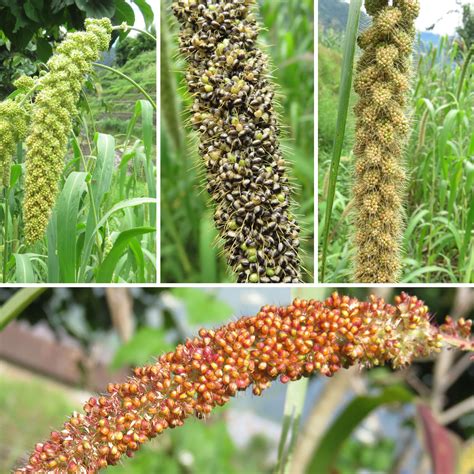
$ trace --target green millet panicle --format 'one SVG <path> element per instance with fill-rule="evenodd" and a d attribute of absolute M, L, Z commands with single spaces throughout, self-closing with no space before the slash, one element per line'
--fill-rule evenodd
<path fill-rule="evenodd" d="M 23 206 L 26 240 L 32 244 L 43 236 L 56 200 L 58 189 L 58 182 L 62 173 L 68 140 L 72 130 L 73 119 L 77 113 L 76 107 L 84 77 L 92 69 L 92 62 L 100 58 L 100 52 L 108 49 L 111 37 L 112 25 L 108 18 L 102 19 L 85 19 L 85 32 L 68 33 L 65 40 L 58 46 L 56 51 L 47 64 L 48 72 L 40 78 L 39 92 L 34 103 L 32 114 L 32 125 L 27 141 L 25 196 Z"/>
<path fill-rule="evenodd" d="M 215 204 L 215 223 L 223 241 L 229 264 L 237 276 L 238 283 L 295 283 L 301 281 L 299 250 L 299 227 L 290 211 L 291 189 L 286 172 L 286 167 L 279 145 L 279 126 L 273 105 L 274 91 L 267 74 L 268 58 L 256 45 L 259 28 L 252 12 L 255 0 L 214 1 L 208 0 L 181 0 L 173 3 L 173 10 L 181 25 L 180 49 L 188 64 L 186 79 L 189 91 L 194 97 L 192 123 L 200 136 L 199 152 L 207 169 L 207 189 Z"/>
<path fill-rule="evenodd" d="M 400 273 L 401 236 L 403 231 L 403 196 L 405 181 L 405 172 L 403 164 L 403 152 L 409 130 L 409 121 L 406 110 L 407 100 L 410 84 L 411 57 L 415 35 L 414 23 L 419 11 L 418 0 L 395 0 L 391 7 L 386 0 L 366 0 L 366 9 L 373 17 L 373 25 L 359 36 L 358 42 L 363 51 L 358 63 L 354 89 L 360 97 L 355 109 L 357 118 L 355 152 L 356 157 L 353 193 L 355 202 L 355 242 L 356 252 L 354 281 L 364 283 L 397 283 Z"/>
<path fill-rule="evenodd" d="M 9 186 L 11 165 L 13 156 L 16 150 L 16 144 L 20 141 L 24 139 L 27 133 L 28 125 L 28 114 L 16 101 L 8 99 L 0 103 L 0 185 Z"/>

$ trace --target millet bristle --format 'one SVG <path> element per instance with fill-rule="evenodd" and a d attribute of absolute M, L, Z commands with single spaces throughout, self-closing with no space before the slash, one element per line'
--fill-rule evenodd
<path fill-rule="evenodd" d="M 292 190 L 286 172 L 286 167 L 279 144 L 280 130 L 274 108 L 274 91 L 268 77 L 267 57 L 257 46 L 258 26 L 252 11 L 255 0 L 212 1 L 208 0 L 181 0 L 173 3 L 173 10 L 181 26 L 180 49 L 188 64 L 186 78 L 188 89 L 194 98 L 191 122 L 200 135 L 199 152 L 207 170 L 207 189 L 215 205 L 214 221 L 223 241 L 229 266 L 233 269 L 239 283 L 297 283 L 301 281 L 299 250 L 299 227 L 289 208 Z"/>
<path fill-rule="evenodd" d="M 366 9 L 373 17 L 373 25 L 359 36 L 358 42 L 363 51 L 358 63 L 354 89 L 359 95 L 359 101 L 355 108 L 357 119 L 356 131 L 354 180 L 355 222 L 356 231 L 354 241 L 356 249 L 354 281 L 362 283 L 392 283 L 398 281 L 401 269 L 401 239 L 404 225 L 403 212 L 403 196 L 406 177 L 403 162 L 403 152 L 409 130 L 409 121 L 406 110 L 410 81 L 411 57 L 415 35 L 414 22 L 419 12 L 418 0 L 401 0 L 393 2 L 393 6 L 389 6 L 387 0 L 366 0 Z"/>

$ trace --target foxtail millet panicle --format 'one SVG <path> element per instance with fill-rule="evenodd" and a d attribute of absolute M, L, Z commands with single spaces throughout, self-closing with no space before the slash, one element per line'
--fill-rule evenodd
<path fill-rule="evenodd" d="M 406 177 L 403 162 L 403 152 L 409 130 L 409 120 L 406 110 L 410 81 L 411 57 L 415 35 L 414 22 L 419 12 L 419 0 L 395 0 L 392 7 L 387 0 L 366 0 L 366 11 L 373 16 L 373 24 L 358 37 L 358 44 L 364 50 L 358 62 L 354 87 L 360 98 L 354 110 L 357 117 L 356 131 L 354 181 L 353 192 L 356 209 L 354 223 L 356 230 L 354 242 L 356 248 L 354 281 L 362 283 L 390 283 L 398 281 L 401 269 L 401 239 L 404 225 L 403 210 L 403 196 Z"/>
<path fill-rule="evenodd" d="M 470 338 L 472 322 L 461 319 L 456 322 L 448 318 L 443 326 L 436 327 L 431 324 L 428 309 L 421 300 L 403 293 L 395 299 L 395 306 L 373 296 L 365 302 L 335 293 L 325 301 L 297 300 L 287 307 L 264 306 L 257 315 L 241 318 L 217 329 L 201 329 L 198 336 L 179 345 L 175 351 L 163 355 L 153 364 L 135 369 L 133 376 L 123 383 L 108 384 L 107 394 L 90 398 L 84 406 L 84 413 L 73 413 L 61 430 L 52 432 L 49 441 L 37 444 L 26 465 L 15 473 L 63 472 L 74 473 L 93 472 L 118 463 L 122 456 L 133 456 L 140 446 L 166 429 L 181 426 L 189 416 L 204 418 L 217 406 L 223 405 L 239 392 L 252 386 L 253 394 L 260 395 L 277 377 L 284 383 L 317 373 L 330 376 L 341 369 L 356 365 L 371 367 L 389 363 L 395 368 L 403 367 L 418 357 L 425 357 L 440 350 L 443 345 L 474 351 L 474 343 Z"/>
<path fill-rule="evenodd" d="M 72 130 L 73 120 L 77 113 L 77 104 L 85 75 L 91 71 L 93 61 L 99 60 L 100 52 L 108 49 L 111 37 L 112 27 L 109 18 L 85 20 L 85 31 L 68 33 L 47 63 L 48 72 L 39 78 L 39 92 L 33 105 L 31 130 L 27 139 L 25 194 L 23 209 L 25 225 L 25 235 L 28 242 L 32 244 L 44 235 L 58 192 L 58 184 L 63 170 L 67 144 Z"/>
<path fill-rule="evenodd" d="M 194 99 L 191 122 L 200 135 L 199 152 L 207 169 L 207 189 L 215 205 L 214 220 L 223 242 L 228 263 L 241 283 L 296 283 L 301 281 L 299 250 L 299 227 L 290 209 L 292 191 L 286 172 L 286 165 L 279 146 L 280 130 L 273 104 L 274 90 L 269 80 L 267 68 L 268 58 L 256 45 L 259 29 L 253 11 L 255 0 L 214 1 L 206 0 L 180 0 L 173 3 L 173 10 L 181 26 L 180 39 L 180 51 L 187 61 L 186 83 Z"/>
<path fill-rule="evenodd" d="M 29 117 L 26 109 L 22 107 L 16 100 L 8 99 L 0 103 L 0 185 L 7 187 L 10 185 L 10 174 L 12 159 L 16 150 L 17 143 L 25 138 L 28 128 Z M 17 99 L 23 97 L 20 94 Z"/>

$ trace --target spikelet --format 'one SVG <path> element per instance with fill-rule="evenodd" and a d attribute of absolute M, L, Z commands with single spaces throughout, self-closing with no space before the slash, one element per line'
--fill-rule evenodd
<path fill-rule="evenodd" d="M 59 431 L 53 431 L 48 442 L 37 444 L 26 465 L 15 473 L 40 473 L 49 472 L 90 473 L 118 463 L 123 455 L 131 456 L 146 442 L 169 428 L 180 427 L 191 415 L 203 419 L 217 406 L 223 405 L 239 392 L 252 387 L 254 395 L 260 395 L 278 377 L 283 384 L 317 372 L 330 377 L 341 369 L 356 365 L 367 367 L 390 364 L 395 368 L 404 367 L 418 357 L 426 357 L 439 351 L 443 345 L 474 351 L 474 342 L 469 340 L 472 322 L 461 319 L 456 322 L 449 318 L 440 328 L 431 325 L 428 309 L 420 299 L 403 294 L 392 305 L 374 297 L 365 302 L 335 293 L 325 301 L 297 300 L 285 307 L 264 306 L 257 315 L 243 318 L 214 330 L 201 329 L 198 337 L 188 340 L 174 351 L 163 355 L 154 364 L 134 369 L 134 375 L 124 383 L 109 383 L 106 395 L 91 398 L 84 404 L 84 413 L 74 413 Z"/>
<path fill-rule="evenodd" d="M 291 189 L 286 172 L 286 167 L 279 145 L 279 127 L 273 105 L 274 91 L 269 81 L 267 67 L 268 57 L 256 46 L 258 27 L 252 10 L 256 0 L 213 1 L 207 0 L 180 0 L 173 3 L 174 12 L 181 25 L 180 49 L 188 64 L 186 79 L 189 91 L 194 97 L 192 122 L 200 137 L 199 152 L 207 170 L 207 189 L 215 205 L 214 219 L 223 242 L 229 265 L 233 270 L 239 283 L 296 283 L 301 281 L 299 250 L 299 227 L 290 211 Z"/>
<path fill-rule="evenodd" d="M 409 130 L 409 122 L 406 111 L 407 96 L 409 84 L 411 56 L 415 34 L 414 22 L 419 12 L 419 0 L 397 0 L 390 7 L 387 0 L 366 0 L 366 9 L 373 17 L 373 25 L 359 36 L 359 46 L 364 50 L 358 62 L 354 86 L 360 98 L 354 110 L 357 116 L 355 152 L 356 157 L 353 192 L 356 212 L 354 224 L 356 228 L 354 243 L 356 249 L 354 281 L 362 283 L 392 283 L 398 281 L 400 273 L 401 238 L 403 230 L 403 191 L 406 177 L 403 162 L 403 152 Z"/>
<path fill-rule="evenodd" d="M 85 32 L 68 33 L 65 40 L 58 46 L 56 52 L 47 62 L 48 72 L 40 78 L 40 91 L 33 106 L 31 129 L 27 140 L 25 195 L 23 206 L 26 241 L 33 243 L 44 235 L 58 192 L 58 185 L 63 169 L 68 140 L 72 130 L 73 120 L 77 113 L 76 107 L 84 77 L 91 69 L 91 63 L 100 58 L 100 52 L 108 49 L 111 36 L 112 26 L 109 18 L 85 20 Z"/>

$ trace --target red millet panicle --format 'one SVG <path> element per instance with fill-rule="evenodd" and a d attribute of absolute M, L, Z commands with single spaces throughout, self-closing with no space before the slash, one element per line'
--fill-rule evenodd
<path fill-rule="evenodd" d="M 161 356 L 155 364 L 135 369 L 134 374 L 126 383 L 108 385 L 106 395 L 90 399 L 84 406 L 84 413 L 74 413 L 68 420 L 61 431 L 53 432 L 47 442 L 37 444 L 26 466 L 16 471 L 32 473 L 45 472 L 92 473 L 111 465 L 117 464 L 122 455 L 131 456 L 144 443 L 166 429 L 182 425 L 188 416 L 206 417 L 215 406 L 223 405 L 238 392 L 252 386 L 254 394 L 260 395 L 278 376 L 283 383 L 317 372 L 330 376 L 339 370 L 357 364 L 368 367 L 389 362 L 396 368 L 410 363 L 416 357 L 423 357 L 440 350 L 444 330 L 449 337 L 465 338 L 464 344 L 472 346 L 469 338 L 471 322 L 462 320 L 455 323 L 449 319 L 444 327 L 438 328 L 431 325 L 428 309 L 420 299 L 403 294 L 395 299 L 396 305 L 386 304 L 383 299 L 372 297 L 366 303 L 335 293 L 325 301 L 296 300 L 288 307 L 264 306 L 256 316 L 242 318 L 215 330 L 200 329 L 199 337 L 188 340 L 174 351 Z"/>

